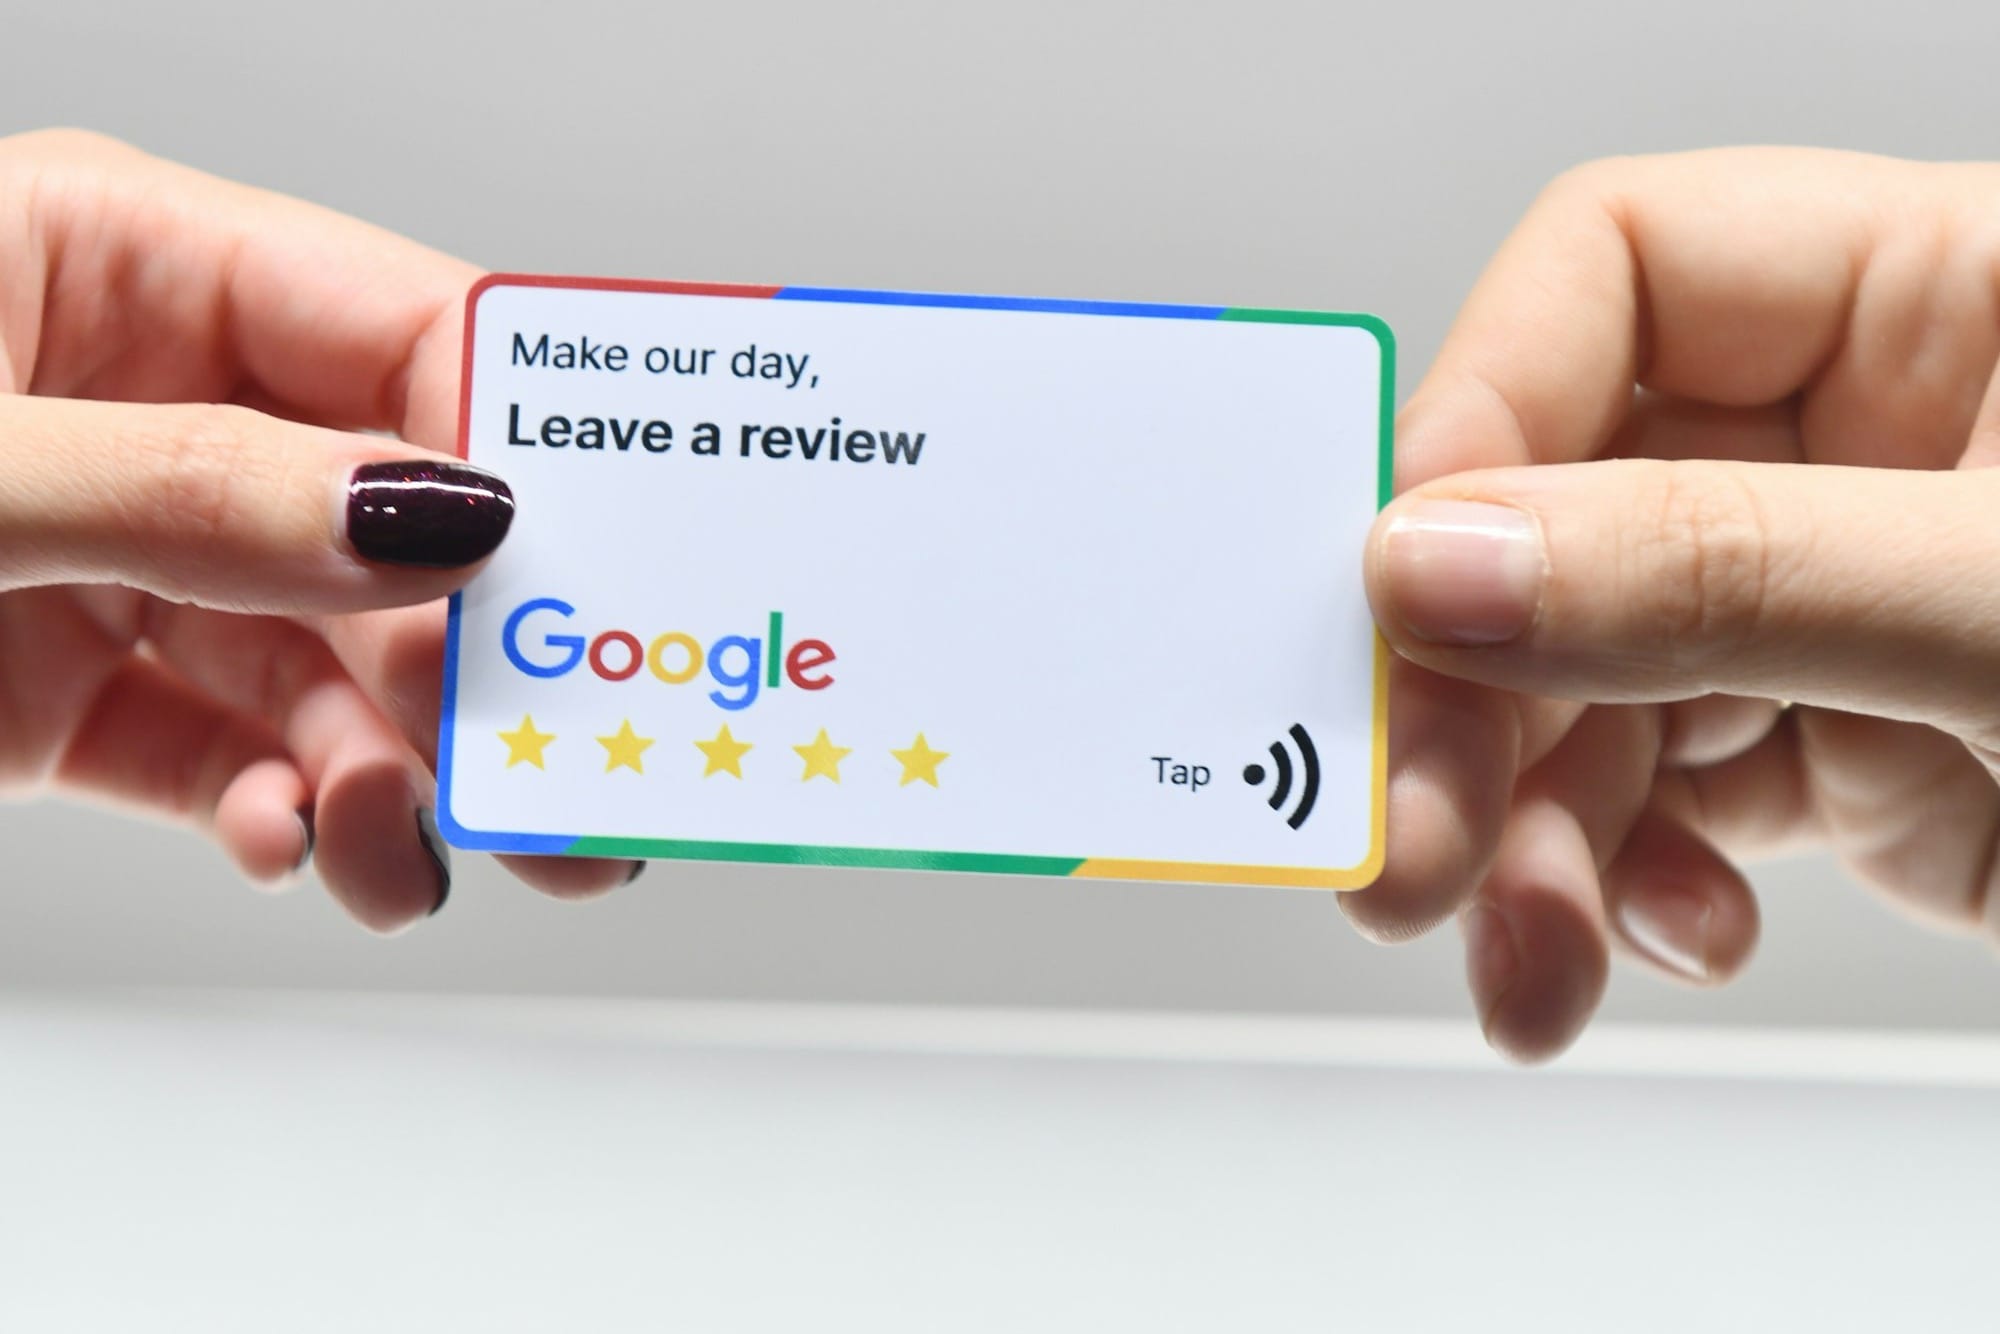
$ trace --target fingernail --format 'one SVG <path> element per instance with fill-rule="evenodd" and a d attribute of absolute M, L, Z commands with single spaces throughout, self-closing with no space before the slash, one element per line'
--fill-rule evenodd
<path fill-rule="evenodd" d="M 1709 955 L 1713 906 L 1706 898 L 1678 887 L 1635 885 L 1618 897 L 1612 912 L 1621 933 L 1634 948 L 1658 964 L 1692 981 L 1707 981 L 1712 976 Z"/>
<path fill-rule="evenodd" d="M 295 812 L 295 818 L 299 826 L 302 842 L 302 850 L 292 869 L 294 875 L 302 873 L 310 863 L 315 849 L 316 841 L 316 831 L 313 810 L 308 806 Z"/>
<path fill-rule="evenodd" d="M 1519 956 L 1511 928 L 1498 910 L 1484 903 L 1473 905 L 1463 919 L 1468 977 L 1482 1031 L 1490 1036 L 1493 1016 L 1514 980 L 1519 966 Z"/>
<path fill-rule="evenodd" d="M 635 861 L 632 868 L 623 883 L 628 885 L 639 879 L 645 872 L 649 863 L 645 861 Z"/>
<path fill-rule="evenodd" d="M 428 807 L 420 807 L 416 812 L 417 828 L 422 846 L 435 868 L 438 884 L 436 902 L 429 915 L 434 916 L 444 907 L 449 897 L 451 886 L 451 866 L 450 853 L 438 830 L 432 809 Z"/>
<path fill-rule="evenodd" d="M 1547 566 L 1539 526 L 1531 514 L 1511 506 L 1458 500 L 1421 500 L 1408 505 L 1392 519 L 1382 540 L 1382 571 L 1392 614 L 1415 636 L 1433 643 L 1464 646 L 1490 645 L 1513 639 L 1528 629 L 1538 613 Z"/>
<path fill-rule="evenodd" d="M 367 561 L 407 566 L 450 568 L 471 564 L 495 551 L 510 527 L 515 507 L 511 491 L 501 478 L 471 465 L 443 459 L 378 462 L 361 465 L 353 472 L 347 487 L 346 520 L 349 543 Z"/>

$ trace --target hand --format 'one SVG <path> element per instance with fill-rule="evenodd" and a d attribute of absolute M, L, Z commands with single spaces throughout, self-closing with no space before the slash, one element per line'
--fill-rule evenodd
<path fill-rule="evenodd" d="M 1573 1040 L 1600 1000 L 1611 946 L 1698 985 L 1727 981 L 1752 953 L 1759 916 L 1738 862 L 1770 851 L 1821 844 L 1915 916 L 1961 930 L 2000 933 L 2000 787 L 2000 470 L 2000 168 L 1918 164 L 1822 152 L 1756 150 L 1600 163 L 1552 186 L 1495 259 L 1398 424 L 1397 498 L 1377 523 L 1366 555 L 1370 599 L 1395 651 L 1388 872 L 1345 907 L 1375 937 L 1401 939 L 1461 913 L 1473 996 L 1490 1042 L 1519 1059 L 1547 1058 Z"/>
<path fill-rule="evenodd" d="M 441 455 L 454 439 L 464 299 L 476 270 L 385 233 L 294 201 L 223 183 L 87 134 L 57 132 L 0 139 L 0 790 L 53 789 L 115 800 L 206 827 L 250 878 L 278 881 L 311 856 L 325 884 L 357 920 L 378 932 L 400 929 L 436 910 L 449 890 L 449 858 L 430 820 L 445 594 L 464 582 L 503 538 L 513 510 L 504 482 Z M 552 894 L 587 895 L 633 877 L 634 863 L 512 858 L 517 875 Z M 348 431 L 392 432 L 413 444 Z"/>

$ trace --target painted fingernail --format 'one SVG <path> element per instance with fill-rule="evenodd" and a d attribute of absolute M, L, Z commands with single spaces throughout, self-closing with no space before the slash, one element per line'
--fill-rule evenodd
<path fill-rule="evenodd" d="M 313 809 L 305 806 L 294 813 L 300 830 L 302 847 L 300 854 L 292 869 L 292 874 L 301 874 L 310 863 L 315 849 L 316 841 L 316 831 Z"/>
<path fill-rule="evenodd" d="M 1705 897 L 1672 885 L 1634 885 L 1619 896 L 1613 907 L 1613 917 L 1621 933 L 1634 948 L 1661 966 L 1695 982 L 1711 979 L 1710 937 L 1715 908 Z"/>
<path fill-rule="evenodd" d="M 645 872 L 649 863 L 645 861 L 641 860 L 634 862 L 633 866 L 623 883 L 628 885 L 639 879 Z"/>
<path fill-rule="evenodd" d="M 1493 1016 L 1513 983 L 1519 967 L 1519 957 L 1512 930 L 1498 910 L 1481 902 L 1469 909 L 1463 919 L 1468 977 L 1482 1031 L 1490 1036 Z"/>
<path fill-rule="evenodd" d="M 1528 630 L 1537 615 L 1547 572 L 1540 528 L 1533 516 L 1512 506 L 1457 500 L 1420 500 L 1407 506 L 1391 520 L 1382 538 L 1381 569 L 1392 614 L 1416 637 L 1442 645 L 1477 646 L 1506 642 Z"/>
<path fill-rule="evenodd" d="M 435 904 L 429 915 L 434 916 L 444 907 L 449 898 L 451 886 L 451 866 L 450 851 L 439 833 L 432 808 L 420 807 L 416 812 L 416 824 L 422 846 L 434 866 L 437 879 L 437 895 Z"/>
<path fill-rule="evenodd" d="M 497 548 L 509 529 L 516 508 L 510 488 L 498 476 L 470 465 L 443 459 L 378 462 L 361 465 L 352 474 L 347 487 L 346 518 L 348 541 L 359 556 L 371 562 L 432 568 L 453 568 L 479 561 Z"/>

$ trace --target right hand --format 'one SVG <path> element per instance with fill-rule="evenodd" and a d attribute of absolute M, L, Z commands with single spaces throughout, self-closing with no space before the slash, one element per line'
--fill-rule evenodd
<path fill-rule="evenodd" d="M 1493 262 L 1398 425 L 1397 498 L 1378 521 L 1367 557 L 1370 595 L 1395 650 L 1388 871 L 1344 906 L 1371 935 L 1401 939 L 1462 912 L 1470 980 L 1489 1040 L 1509 1055 L 1536 1060 L 1564 1048 L 1597 1006 L 1612 944 L 1669 977 L 1703 986 L 1731 978 L 1752 952 L 1759 914 L 1738 860 L 1778 850 L 1823 845 L 1912 914 L 1963 930 L 2000 934 L 2000 748 L 2000 266 L 2000 166 L 1924 165 L 1819 151 L 1745 150 L 1597 164 L 1552 186 Z"/>

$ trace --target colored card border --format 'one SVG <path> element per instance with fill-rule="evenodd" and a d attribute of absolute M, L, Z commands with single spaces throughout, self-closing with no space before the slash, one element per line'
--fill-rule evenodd
<path fill-rule="evenodd" d="M 450 810 L 462 594 L 449 601 L 437 770 L 439 828 L 451 845 L 490 852 L 854 867 L 1342 889 L 1363 888 L 1379 875 L 1385 854 L 1389 656 L 1385 641 L 1376 637 L 1373 691 L 1373 759 L 1370 850 L 1363 862 L 1349 869 L 1183 862 L 597 836 L 512 834 L 469 829 Z M 495 287 L 529 287 L 1103 316 L 1325 325 L 1359 328 L 1375 338 L 1381 354 L 1377 509 L 1390 500 L 1393 470 L 1393 424 L 1396 364 L 1394 332 L 1373 315 L 1256 308 L 1071 300 L 826 288 L 492 274 L 475 283 L 466 299 L 457 454 L 468 458 L 475 323 L 480 297 Z"/>

